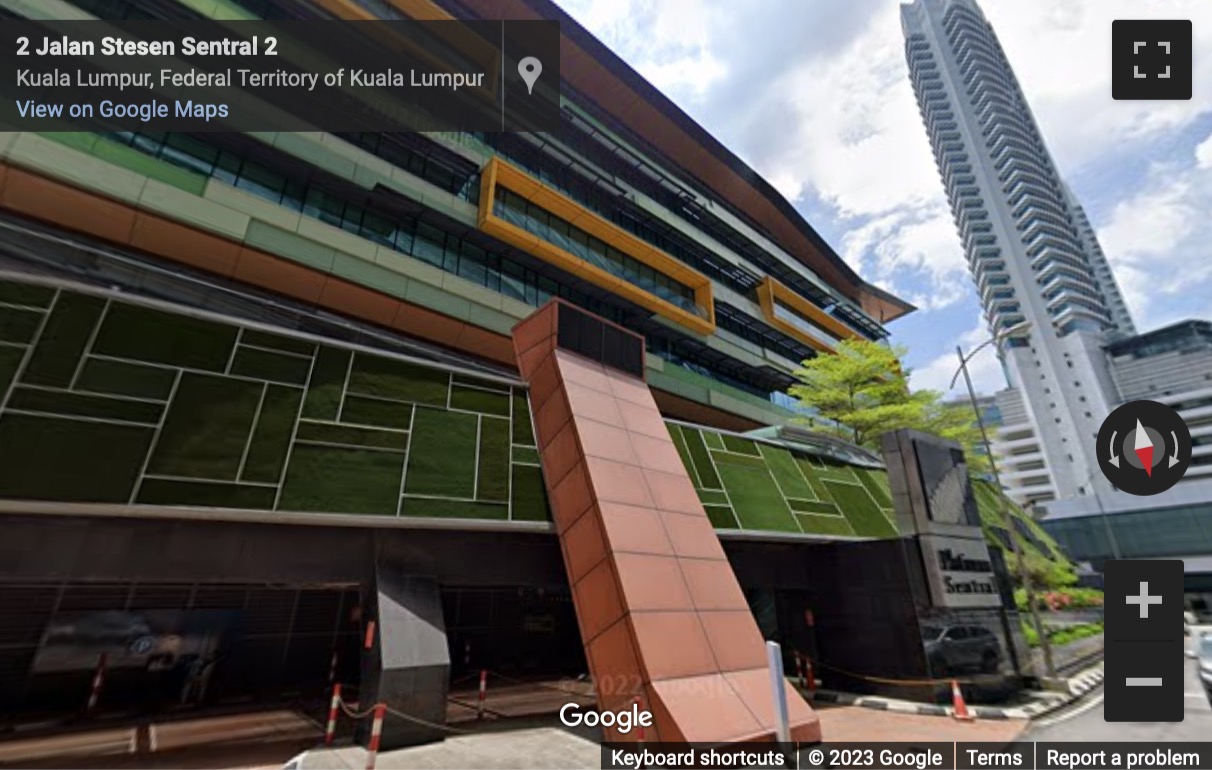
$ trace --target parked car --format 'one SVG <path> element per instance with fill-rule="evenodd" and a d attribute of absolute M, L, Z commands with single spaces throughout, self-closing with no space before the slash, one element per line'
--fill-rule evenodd
<path fill-rule="evenodd" d="M 924 647 L 932 670 L 935 676 L 963 670 L 976 670 L 988 673 L 997 672 L 1001 659 L 1001 649 L 997 636 L 988 629 L 981 626 L 967 625 L 923 626 Z"/>
<path fill-rule="evenodd" d="M 1194 612 L 1190 611 L 1186 611 L 1184 614 L 1184 629 L 1185 635 L 1190 636 L 1192 628 L 1193 627 L 1199 624 L 1198 618 Z"/>

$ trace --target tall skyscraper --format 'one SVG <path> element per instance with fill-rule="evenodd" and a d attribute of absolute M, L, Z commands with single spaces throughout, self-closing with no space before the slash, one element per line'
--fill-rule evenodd
<path fill-rule="evenodd" d="M 1133 322 L 1088 219 L 1060 175 L 995 33 L 974 0 L 916 0 L 900 9 L 910 75 L 967 258 L 992 333 L 999 334 L 1028 323 L 1025 332 L 1004 337 L 997 345 L 1012 392 L 1001 399 L 1008 407 L 1021 402 L 1023 409 L 1003 409 L 1004 417 L 1023 421 L 1002 426 L 1001 435 L 1010 437 L 1008 477 L 1019 486 L 1020 498 L 1029 502 L 1082 495 L 1107 482 L 1098 470 L 1094 442 L 1101 421 L 1118 400 L 1103 344 L 1135 333 Z"/>

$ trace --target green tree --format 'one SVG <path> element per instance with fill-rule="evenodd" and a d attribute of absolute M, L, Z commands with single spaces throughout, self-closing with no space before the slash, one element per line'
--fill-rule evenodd
<path fill-rule="evenodd" d="M 979 433 L 972 410 L 967 405 L 943 403 L 941 393 L 929 390 L 911 391 L 908 385 L 909 370 L 902 363 L 904 349 L 866 340 L 844 340 L 837 345 L 836 354 L 820 356 L 804 361 L 794 374 L 799 381 L 787 391 L 803 405 L 813 409 L 821 419 L 800 419 L 815 429 L 833 433 L 854 443 L 876 449 L 879 436 L 884 432 L 906 428 L 920 430 L 960 442 L 973 472 L 986 472 L 989 468 L 988 457 L 976 448 L 981 446 Z"/>
<path fill-rule="evenodd" d="M 799 381 L 787 391 L 803 405 L 814 410 L 826 424 L 811 418 L 800 420 L 860 445 L 873 446 L 883 432 L 921 425 L 926 408 L 938 395 L 928 391 L 911 393 L 907 381 L 908 373 L 900 363 L 904 350 L 865 340 L 844 340 L 837 345 L 835 354 L 823 355 L 804 361 L 794 374 Z"/>
<path fill-rule="evenodd" d="M 965 401 L 948 403 L 942 401 L 941 393 L 928 391 L 932 396 L 923 411 L 920 424 L 912 427 L 958 442 L 962 447 L 970 471 L 974 473 L 989 473 L 992 469 L 992 465 L 985 450 L 975 414 L 970 404 Z"/>

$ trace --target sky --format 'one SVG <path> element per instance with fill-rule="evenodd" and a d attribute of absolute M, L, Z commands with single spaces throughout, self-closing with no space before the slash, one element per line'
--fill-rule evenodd
<path fill-rule="evenodd" d="M 906 346 L 912 386 L 946 391 L 957 364 L 955 346 L 977 346 L 989 337 L 907 73 L 897 0 L 557 0 L 576 19 L 775 186 L 865 279 L 910 300 L 919 310 L 888 325 L 894 343 Z M 1212 319 L 1212 55 L 1211 0 L 978 0 L 1007 54 L 1056 163 L 1089 214 L 1140 332 L 1189 318 Z M 1113 101 L 1110 77 L 1112 20 L 1138 18 L 1191 18 L 1194 31 L 1194 98 L 1189 101 Z M 1005 388 L 1005 377 L 990 347 L 971 364 L 977 390 L 989 393 Z"/>

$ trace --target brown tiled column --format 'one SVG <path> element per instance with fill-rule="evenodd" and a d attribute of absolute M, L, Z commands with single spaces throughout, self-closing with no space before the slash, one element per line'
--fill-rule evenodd
<path fill-rule="evenodd" d="M 644 380 L 559 346 L 561 313 L 585 313 L 553 301 L 514 328 L 513 337 L 522 376 L 528 383 L 546 485 L 572 590 L 586 655 L 602 709 L 623 710 L 638 696 L 655 717 L 655 729 L 647 730 L 645 740 L 723 742 L 773 737 L 773 702 L 763 641 L 745 599 Z M 807 741 L 820 740 L 819 720 L 802 698 L 787 685 L 793 739 Z M 636 740 L 636 733 L 606 735 L 611 740 Z M 643 340 L 627 332 L 628 344 L 642 345 Z"/>

